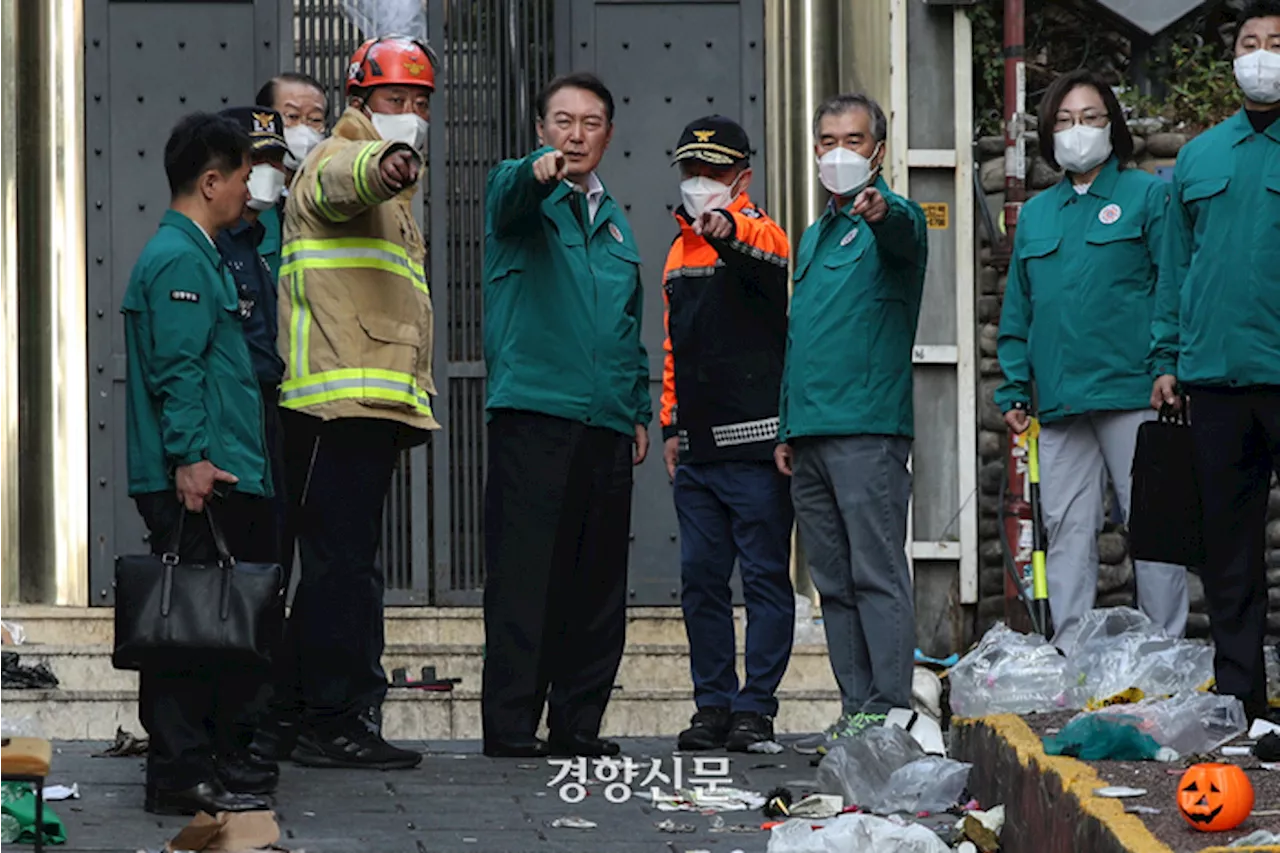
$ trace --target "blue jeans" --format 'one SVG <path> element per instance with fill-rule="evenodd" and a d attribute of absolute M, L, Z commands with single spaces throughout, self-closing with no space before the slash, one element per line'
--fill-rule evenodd
<path fill-rule="evenodd" d="M 907 466 L 912 442 L 905 437 L 861 436 L 806 438 L 794 441 L 792 492 L 800 535 L 814 584 L 820 593 L 831 666 L 841 692 L 844 712 L 884 713 L 893 708 L 909 708 L 915 643 L 914 598 L 905 550 L 908 505 L 912 482 Z"/>
<path fill-rule="evenodd" d="M 793 515 L 786 479 L 777 472 L 772 462 L 728 461 L 680 466 L 674 479 L 674 500 L 680 527 L 682 575 L 682 605 L 689 644 L 696 705 L 700 709 L 717 707 L 775 715 L 778 705 L 775 693 L 789 663 L 794 633 L 794 594 L 789 575 L 790 539 Z M 740 568 L 747 614 L 745 682 L 739 690 L 730 580 L 736 562 Z"/>

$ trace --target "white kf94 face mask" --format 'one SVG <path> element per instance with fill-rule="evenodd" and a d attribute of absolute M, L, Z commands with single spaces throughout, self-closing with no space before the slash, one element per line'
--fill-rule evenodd
<path fill-rule="evenodd" d="M 298 170 L 309 152 L 323 140 L 323 135 L 307 125 L 295 125 L 284 130 L 284 136 L 290 151 L 285 156 L 285 166 L 294 171 Z"/>
<path fill-rule="evenodd" d="M 822 184 L 832 194 L 843 197 L 850 197 L 860 192 L 873 181 L 875 176 L 869 159 L 844 147 L 837 147 L 818 157 L 819 177 Z M 879 150 L 881 143 L 877 143 L 875 151 Z M 873 151 L 872 158 L 876 155 Z"/>
<path fill-rule="evenodd" d="M 1280 53 L 1268 50 L 1260 49 L 1236 58 L 1234 62 L 1234 70 L 1237 81 L 1243 93 L 1250 101 L 1261 104 L 1272 104 L 1280 102 Z"/>
<path fill-rule="evenodd" d="M 248 177 L 247 184 L 250 195 L 250 199 L 247 205 L 251 210 L 262 211 L 269 209 L 279 201 L 285 186 L 285 176 L 280 170 L 267 163 L 260 163 L 252 167 Z"/>
<path fill-rule="evenodd" d="M 425 149 L 427 140 L 428 122 L 414 113 L 389 114 L 379 113 L 372 113 L 370 117 L 372 123 L 382 139 L 406 144 L 421 154 Z"/>
<path fill-rule="evenodd" d="M 1069 173 L 1084 174 L 1106 161 L 1112 153 L 1111 126 L 1109 122 L 1106 126 L 1100 128 L 1079 124 L 1054 134 L 1054 156 L 1060 166 Z"/>
<path fill-rule="evenodd" d="M 726 185 L 708 176 L 698 176 L 683 180 L 680 185 L 681 198 L 686 211 L 692 220 L 696 220 L 706 211 L 727 208 L 737 196 L 732 185 Z"/>

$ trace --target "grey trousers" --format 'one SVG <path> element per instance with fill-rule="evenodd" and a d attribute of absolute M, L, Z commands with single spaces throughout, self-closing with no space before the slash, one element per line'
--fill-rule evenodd
<path fill-rule="evenodd" d="M 854 436 L 801 439 L 793 443 L 792 497 L 800 535 L 815 586 L 820 593 L 830 661 L 846 713 L 884 713 L 894 707 L 910 708 L 915 636 L 914 598 L 905 550 L 911 479 L 907 464 L 912 442 L 902 437 Z"/>
<path fill-rule="evenodd" d="M 1126 524 L 1130 509 L 1133 461 L 1139 425 L 1156 417 L 1155 411 L 1145 410 L 1088 413 L 1043 426 L 1039 443 L 1042 512 L 1048 539 L 1046 570 L 1050 606 L 1055 627 L 1054 643 L 1061 648 L 1070 643 L 1078 628 L 1080 619 L 1094 607 L 1099 566 L 1097 535 L 1103 526 L 1106 477 L 1110 473 Z M 1138 607 L 1163 631 L 1173 637 L 1183 636 L 1188 612 L 1188 591 L 1185 567 L 1137 560 L 1134 565 Z"/>

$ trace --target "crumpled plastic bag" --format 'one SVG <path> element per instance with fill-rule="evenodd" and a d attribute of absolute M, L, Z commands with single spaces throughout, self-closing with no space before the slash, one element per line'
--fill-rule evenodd
<path fill-rule="evenodd" d="M 1081 704 L 1091 701 L 1104 701 L 1134 687 L 1150 697 L 1162 697 L 1195 690 L 1213 678 L 1213 649 L 1208 644 L 1165 636 L 1144 614 L 1126 607 L 1093 610 L 1084 616 L 1073 641 L 1067 645 L 1069 684 Z"/>
<path fill-rule="evenodd" d="M 827 824 L 819 830 L 813 830 L 811 820 L 790 820 L 772 828 L 767 848 L 768 853 L 846 853 L 850 851 L 883 851 L 895 853 L 948 853 L 948 848 L 935 833 L 917 824 L 902 824 L 872 815 L 848 814 Z"/>
<path fill-rule="evenodd" d="M 1208 753 L 1245 732 L 1248 726 L 1242 703 L 1235 697 L 1188 691 L 1166 699 L 1150 699 L 1132 704 L 1110 706 L 1075 717 L 1072 722 L 1090 715 L 1112 718 L 1132 723 L 1162 746 L 1171 748 L 1181 756 Z"/>
<path fill-rule="evenodd" d="M 839 740 L 823 759 L 817 771 L 818 786 L 823 792 L 842 795 L 845 802 L 879 814 L 930 812 L 942 811 L 954 805 L 966 786 L 971 765 L 935 756 L 928 756 L 910 734 L 896 727 L 872 727 L 852 738 Z"/>
<path fill-rule="evenodd" d="M 997 623 L 984 636 L 975 649 L 961 659 L 949 672 L 951 687 L 950 701 L 953 713 L 961 717 L 978 717 L 1000 713 L 1021 714 L 1078 707 L 1074 695 L 1068 690 L 1067 661 L 1052 644 L 1039 635 L 1025 635 L 1014 631 L 1002 623 Z"/>

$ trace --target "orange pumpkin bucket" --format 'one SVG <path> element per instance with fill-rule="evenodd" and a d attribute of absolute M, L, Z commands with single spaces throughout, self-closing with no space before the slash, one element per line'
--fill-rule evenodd
<path fill-rule="evenodd" d="M 1199 831 L 1225 831 L 1235 828 L 1249 816 L 1254 806 L 1254 790 L 1244 771 L 1237 765 L 1217 763 L 1202 763 L 1191 766 L 1179 781 L 1176 795 L 1179 812 L 1190 825 Z"/>

